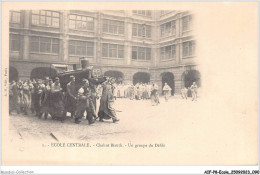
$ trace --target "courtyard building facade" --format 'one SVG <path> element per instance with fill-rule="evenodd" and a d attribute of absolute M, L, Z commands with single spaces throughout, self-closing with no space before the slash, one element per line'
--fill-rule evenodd
<path fill-rule="evenodd" d="M 126 11 L 122 10 L 114 11 L 110 10 L 104 11 L 89 11 L 69 10 L 63 11 L 41 10 L 23 10 L 19 11 L 10 11 L 9 20 L 9 61 L 10 72 L 9 81 L 21 79 L 43 78 L 46 76 L 56 75 L 57 71 L 52 65 L 68 65 L 68 69 L 79 68 L 79 58 L 84 57 L 89 61 L 90 65 L 101 66 L 104 75 L 116 77 L 119 82 L 134 84 L 140 82 L 146 83 L 151 82 L 158 84 L 162 93 L 162 87 L 166 81 L 172 89 L 172 94 L 179 93 L 184 86 L 189 87 L 195 81 L 200 87 L 200 73 L 198 69 L 198 63 L 196 55 L 196 40 L 193 28 L 194 15 L 188 11 L 165 11 L 138 10 Z"/>

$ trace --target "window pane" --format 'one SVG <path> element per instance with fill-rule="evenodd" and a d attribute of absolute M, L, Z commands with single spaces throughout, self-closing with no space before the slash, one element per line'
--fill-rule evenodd
<path fill-rule="evenodd" d="M 164 36 L 164 25 L 161 25 L 161 36 Z"/>
<path fill-rule="evenodd" d="M 69 54 L 74 55 L 75 55 L 75 46 L 71 45 L 69 45 Z"/>
<path fill-rule="evenodd" d="M 137 24 L 133 24 L 132 34 L 133 36 L 137 36 Z"/>
<path fill-rule="evenodd" d="M 45 15 L 46 13 L 46 12 L 42 10 L 41 12 L 40 10 L 40 15 Z"/>
<path fill-rule="evenodd" d="M 189 48 L 187 41 L 186 43 L 183 43 L 183 55 L 184 57 L 188 56 Z"/>
<path fill-rule="evenodd" d="M 118 58 L 124 58 L 124 46 L 122 45 L 118 45 Z"/>
<path fill-rule="evenodd" d="M 164 47 L 161 47 L 160 50 L 160 56 L 162 57 L 160 57 L 163 61 L 165 53 L 164 51 Z"/>
<path fill-rule="evenodd" d="M 149 10 L 147 10 L 147 14 L 146 12 L 147 16 L 151 16 L 151 11 Z"/>
<path fill-rule="evenodd" d="M 172 45 L 172 58 L 175 58 L 176 56 L 176 45 Z"/>
<path fill-rule="evenodd" d="M 45 24 L 45 16 L 40 16 L 40 24 Z"/>
<path fill-rule="evenodd" d="M 55 27 L 59 27 L 59 18 L 52 18 L 53 26 Z"/>
<path fill-rule="evenodd" d="M 75 25 L 76 27 L 75 23 L 76 24 L 74 20 L 70 20 L 69 23 L 69 28 L 74 29 L 75 29 Z"/>
<path fill-rule="evenodd" d="M 70 15 L 70 19 L 76 19 L 76 16 L 74 15 Z"/>
<path fill-rule="evenodd" d="M 32 24 L 38 25 L 39 23 L 39 16 L 35 15 L 32 15 Z"/>
<path fill-rule="evenodd" d="M 151 38 L 151 26 L 146 26 L 146 36 L 147 38 Z"/>
<path fill-rule="evenodd" d="M 51 17 L 46 17 L 46 24 L 48 25 L 52 25 L 51 21 Z"/>
<path fill-rule="evenodd" d="M 53 17 L 59 17 L 60 16 L 59 13 L 55 12 L 53 12 Z"/>
<path fill-rule="evenodd" d="M 88 42 L 87 45 L 87 56 L 93 56 L 94 54 L 94 43 L 92 42 Z"/>
<path fill-rule="evenodd" d="M 87 52 L 86 49 L 87 49 L 86 46 L 81 46 L 82 54 L 83 55 L 87 55 L 86 52 Z"/>
<path fill-rule="evenodd" d="M 56 38 L 52 39 L 52 43 L 57 44 L 59 44 L 59 39 L 54 39 Z"/>
<path fill-rule="evenodd" d="M 140 24 L 138 24 L 138 36 L 141 37 L 142 35 L 142 25 Z"/>
<path fill-rule="evenodd" d="M 81 21 L 76 21 L 76 28 L 79 29 L 80 29 L 82 24 Z"/>
<path fill-rule="evenodd" d="M 110 44 L 109 47 L 109 57 L 111 57 L 116 58 L 117 56 L 117 45 L 115 44 Z"/>
<path fill-rule="evenodd" d="M 102 44 L 102 56 L 104 57 L 108 57 L 108 44 Z"/>
<path fill-rule="evenodd" d="M 12 12 L 12 16 L 11 14 L 12 18 L 12 22 L 16 23 L 20 23 L 20 12 Z"/>
<path fill-rule="evenodd" d="M 81 46 L 77 46 L 76 49 L 76 55 L 81 55 L 82 54 L 81 51 Z"/>
<path fill-rule="evenodd" d="M 49 11 L 48 10 L 46 16 L 52 16 L 52 13 Z"/>
<path fill-rule="evenodd" d="M 146 48 L 146 60 L 151 60 L 151 48 Z"/>
<path fill-rule="evenodd" d="M 133 46 L 132 49 L 132 59 L 135 59 L 136 61 L 137 57 L 137 47 Z"/>
<path fill-rule="evenodd" d="M 82 29 L 87 29 L 87 23 L 86 22 L 82 22 Z"/>
<path fill-rule="evenodd" d="M 87 30 L 93 31 L 94 29 L 94 23 L 92 22 L 87 22 Z"/>
<path fill-rule="evenodd" d="M 52 53 L 59 53 L 59 44 L 53 44 L 52 47 Z"/>
<path fill-rule="evenodd" d="M 83 21 L 87 21 L 87 17 L 84 17 L 83 15 L 82 20 Z"/>
<path fill-rule="evenodd" d="M 51 39 L 49 38 L 48 38 L 42 37 L 44 38 L 40 38 L 40 42 L 43 43 L 43 42 L 46 43 L 51 43 Z"/>
<path fill-rule="evenodd" d="M 76 16 L 76 19 L 80 21 L 81 21 L 82 16 L 81 18 L 81 16 Z"/>
<path fill-rule="evenodd" d="M 103 32 L 108 32 L 108 20 L 103 20 Z"/>

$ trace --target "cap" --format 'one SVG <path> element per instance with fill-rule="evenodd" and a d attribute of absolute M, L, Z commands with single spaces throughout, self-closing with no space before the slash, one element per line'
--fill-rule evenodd
<path fill-rule="evenodd" d="M 55 80 L 59 80 L 58 76 L 57 78 L 56 76 Z"/>
<path fill-rule="evenodd" d="M 86 79 L 81 80 L 84 82 L 88 82 L 88 80 Z"/>

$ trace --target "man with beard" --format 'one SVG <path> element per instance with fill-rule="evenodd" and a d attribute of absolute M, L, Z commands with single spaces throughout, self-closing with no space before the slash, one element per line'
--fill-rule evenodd
<path fill-rule="evenodd" d="M 66 110 L 70 112 L 72 117 L 76 116 L 75 115 L 76 106 L 77 98 L 77 92 L 75 82 L 75 78 L 72 74 L 72 76 L 70 76 L 70 80 L 71 80 L 67 85 L 67 105 Z"/>

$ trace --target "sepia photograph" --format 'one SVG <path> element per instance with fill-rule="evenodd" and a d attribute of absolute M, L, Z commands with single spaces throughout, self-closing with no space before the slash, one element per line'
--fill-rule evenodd
<path fill-rule="evenodd" d="M 2 164 L 7 165 L 258 165 L 258 104 L 257 65 L 258 55 L 257 31 L 258 4 L 253 2 L 208 3 L 204 2 L 142 2 L 122 2 L 115 6 L 115 1 L 104 4 L 100 2 L 51 2 L 7 2 L 3 4 L 2 19 L 2 128 Z"/>

